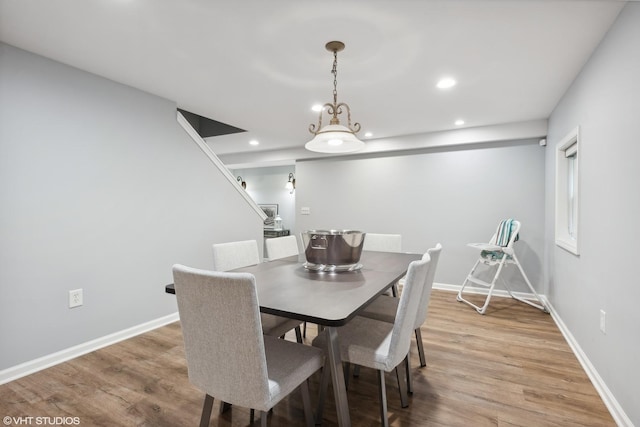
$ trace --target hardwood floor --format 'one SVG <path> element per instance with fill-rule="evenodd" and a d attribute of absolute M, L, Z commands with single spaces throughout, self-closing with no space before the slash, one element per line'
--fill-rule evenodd
<path fill-rule="evenodd" d="M 477 314 L 471 307 L 456 301 L 454 293 L 433 290 L 428 319 L 422 329 L 428 366 L 420 369 L 414 342 L 412 345 L 412 368 L 414 391 L 408 408 L 401 409 L 395 375 L 387 374 L 387 390 L 390 424 L 396 426 L 615 426 L 614 421 L 577 360 L 549 315 L 512 299 L 493 298 L 485 316 Z M 175 323 L 0 386 L 0 417 L 78 417 L 81 426 L 196 426 L 199 422 L 204 395 L 188 382 L 180 325 Z M 352 425 L 357 426 L 379 426 L 376 373 L 363 367 L 358 378 L 351 378 L 348 392 Z M 304 425 L 301 395 L 295 392 L 274 408 L 269 418 L 272 426 Z M 222 427 L 249 425 L 249 410 L 237 407 L 219 416 L 216 404 L 210 425 Z M 324 412 L 324 426 L 337 425 L 333 397 L 329 396 Z M 317 398 L 318 375 L 311 380 L 312 399 Z M 308 339 L 316 335 L 311 324 Z"/>

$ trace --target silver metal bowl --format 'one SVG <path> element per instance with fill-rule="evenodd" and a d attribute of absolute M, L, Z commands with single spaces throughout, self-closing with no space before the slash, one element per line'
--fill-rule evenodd
<path fill-rule="evenodd" d="M 307 269 L 319 271 L 351 271 L 356 270 L 362 267 L 359 263 L 366 233 L 360 231 L 350 230 L 309 230 L 301 233 L 303 242 L 305 257 L 308 262 L 304 264 Z"/>

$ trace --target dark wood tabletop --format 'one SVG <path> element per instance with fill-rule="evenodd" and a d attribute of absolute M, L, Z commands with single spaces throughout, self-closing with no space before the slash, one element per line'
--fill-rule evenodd
<path fill-rule="evenodd" d="M 297 319 L 325 326 L 341 326 L 345 324 L 374 299 L 400 279 L 406 272 L 410 262 L 421 258 L 421 254 L 396 253 L 364 251 L 360 261 L 362 268 L 356 271 L 336 272 L 320 272 L 308 270 L 304 267 L 304 255 L 276 260 L 234 270 L 234 272 L 249 272 L 255 275 L 261 312 Z M 166 293 L 176 293 L 172 285 L 166 285 Z"/>

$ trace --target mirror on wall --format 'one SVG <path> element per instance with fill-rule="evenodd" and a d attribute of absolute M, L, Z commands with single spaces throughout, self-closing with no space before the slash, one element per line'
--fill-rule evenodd
<path fill-rule="evenodd" d="M 295 227 L 295 165 L 230 169 L 233 176 L 239 177 L 243 183 L 243 187 L 247 193 L 263 210 L 269 218 L 265 221 L 265 236 L 275 236 L 292 234 Z"/>

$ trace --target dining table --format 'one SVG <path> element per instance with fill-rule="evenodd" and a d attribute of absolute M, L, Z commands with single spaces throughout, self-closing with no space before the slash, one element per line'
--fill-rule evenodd
<path fill-rule="evenodd" d="M 259 305 L 262 312 L 317 324 L 322 327 L 327 335 L 327 356 L 333 385 L 338 424 L 342 426 L 351 426 L 338 334 L 338 328 L 346 324 L 371 302 L 382 294 L 406 274 L 409 264 L 413 261 L 421 259 L 422 254 L 387 252 L 363 251 L 356 269 L 342 271 L 320 271 L 305 267 L 305 254 L 275 260 L 233 270 L 233 272 L 248 272 L 255 276 Z M 165 289 L 167 293 L 176 293 L 172 285 L 167 285 Z"/>

